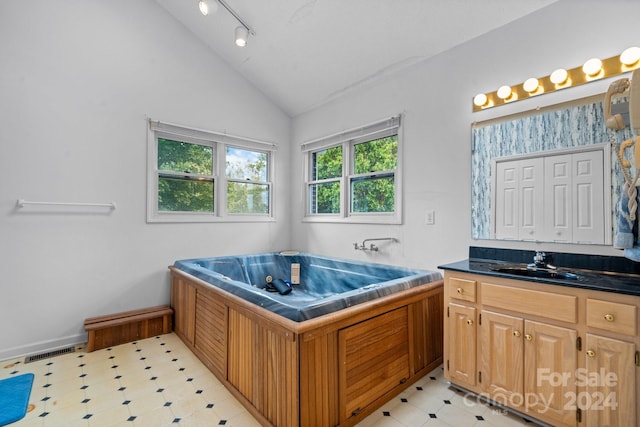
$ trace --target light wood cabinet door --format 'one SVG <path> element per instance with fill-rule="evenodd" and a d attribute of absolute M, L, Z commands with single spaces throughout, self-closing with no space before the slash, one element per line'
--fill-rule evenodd
<path fill-rule="evenodd" d="M 476 308 L 452 303 L 448 305 L 449 343 L 449 357 L 447 361 L 447 367 L 451 380 L 454 380 L 462 385 L 476 386 L 476 343 L 477 337 L 476 314 Z"/>
<path fill-rule="evenodd" d="M 587 427 L 593 427 L 608 426 L 612 427 L 635 426 L 637 419 L 635 398 L 637 399 L 635 384 L 635 344 L 590 334 L 586 334 L 586 374 L 583 380 L 586 384 L 586 393 L 579 395 L 578 404 L 585 406 L 582 410 L 586 413 Z"/>
<path fill-rule="evenodd" d="M 524 363 L 523 342 L 523 332 L 524 322 L 522 318 L 484 310 L 480 313 L 482 317 L 481 332 L 481 374 L 482 372 L 481 383 L 483 390 L 494 396 L 499 403 L 510 403 L 518 404 L 523 401 L 519 398 L 523 392 L 523 367 Z"/>
<path fill-rule="evenodd" d="M 577 330 L 526 320 L 524 335 L 524 387 L 527 407 L 527 411 L 533 416 L 551 422 L 557 426 L 576 426 L 576 411 L 571 409 L 571 400 L 576 394 L 577 342 Z"/>

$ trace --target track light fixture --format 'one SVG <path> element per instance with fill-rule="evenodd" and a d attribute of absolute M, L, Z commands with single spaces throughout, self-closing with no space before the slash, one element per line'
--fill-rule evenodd
<path fill-rule="evenodd" d="M 216 12 L 218 8 L 218 4 L 216 0 L 199 0 L 198 5 L 201 13 L 205 16 L 206 16 L 210 13 L 214 13 Z"/>
<path fill-rule="evenodd" d="M 225 0 L 199 0 L 199 8 L 201 12 L 205 16 L 216 11 L 218 7 L 218 3 L 224 7 L 240 24 L 235 30 L 235 42 L 237 46 L 242 47 L 246 46 L 249 35 L 255 36 L 256 34 L 254 30 L 227 4 Z"/>
<path fill-rule="evenodd" d="M 248 31 L 245 27 L 241 26 L 238 26 L 235 30 L 235 44 L 240 47 L 242 47 L 246 46 L 247 42 L 248 35 Z"/>

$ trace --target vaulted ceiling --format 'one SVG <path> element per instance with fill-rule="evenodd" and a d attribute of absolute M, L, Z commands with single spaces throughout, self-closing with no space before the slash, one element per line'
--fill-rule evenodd
<path fill-rule="evenodd" d="M 355 88 L 361 87 L 447 50 L 544 7 L 559 0 L 226 0 L 227 4 L 255 31 L 255 36 L 250 36 L 246 47 L 240 48 L 234 44 L 234 29 L 240 24 L 221 5 L 215 13 L 204 16 L 200 13 L 197 0 L 155 0 L 222 59 L 254 85 L 292 118 L 340 96 Z"/>

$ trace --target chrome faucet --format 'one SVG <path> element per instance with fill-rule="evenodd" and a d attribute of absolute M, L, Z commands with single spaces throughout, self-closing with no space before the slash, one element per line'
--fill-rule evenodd
<path fill-rule="evenodd" d="M 372 238 L 363 240 L 362 244 L 358 246 L 358 242 L 354 243 L 354 249 L 356 250 L 371 251 L 376 251 L 376 253 L 379 249 L 375 244 L 371 243 L 370 244 L 368 248 L 366 245 L 367 242 L 376 241 L 385 241 L 389 240 L 393 242 L 399 241 L 395 238 L 389 237 L 391 238 Z"/>
<path fill-rule="evenodd" d="M 554 270 L 557 268 L 547 262 L 547 254 L 544 252 L 536 251 L 533 259 L 534 263 L 526 265 L 528 269 L 547 269 Z"/>

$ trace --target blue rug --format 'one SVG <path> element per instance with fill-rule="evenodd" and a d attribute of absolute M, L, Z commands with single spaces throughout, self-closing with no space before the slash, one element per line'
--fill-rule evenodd
<path fill-rule="evenodd" d="M 34 378 L 34 373 L 25 374 L 0 380 L 0 426 L 4 426 L 19 420 L 25 416 L 27 411 L 31 390 Z"/>

